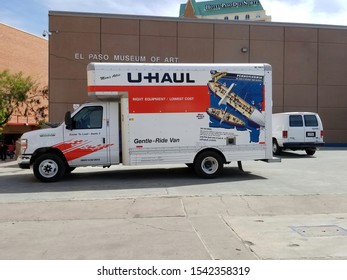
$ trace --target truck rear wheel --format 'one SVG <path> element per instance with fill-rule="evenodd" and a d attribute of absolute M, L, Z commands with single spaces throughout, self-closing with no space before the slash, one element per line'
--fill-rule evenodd
<path fill-rule="evenodd" d="M 221 156 L 217 153 L 213 151 L 205 151 L 207 152 L 203 152 L 199 155 L 197 157 L 194 162 L 194 169 L 197 174 L 198 175 L 204 178 L 210 179 L 211 178 L 215 178 L 219 175 L 220 175 L 223 169 L 223 160 Z"/>
<path fill-rule="evenodd" d="M 280 155 L 282 151 L 281 147 L 279 146 L 276 139 L 273 139 L 273 144 L 272 148 L 274 156 L 275 155 Z"/>
<path fill-rule="evenodd" d="M 63 161 L 58 155 L 52 154 L 44 154 L 40 156 L 35 160 L 33 167 L 34 174 L 37 179 L 43 182 L 54 182 L 59 180 L 65 173 L 65 165 Z"/>

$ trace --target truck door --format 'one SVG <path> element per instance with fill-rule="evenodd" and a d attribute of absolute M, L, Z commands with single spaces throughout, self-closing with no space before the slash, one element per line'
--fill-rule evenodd
<path fill-rule="evenodd" d="M 309 142 L 310 143 L 315 142 L 321 137 L 320 134 L 321 133 L 316 115 L 312 114 L 306 114 L 304 115 L 305 131 L 305 142 Z"/>
<path fill-rule="evenodd" d="M 305 133 L 304 128 L 302 115 L 294 114 L 296 115 L 289 115 L 289 127 L 288 136 L 289 142 L 295 143 L 300 142 L 304 142 L 305 137 Z"/>
<path fill-rule="evenodd" d="M 106 116 L 107 112 L 107 104 L 87 105 L 80 109 L 72 118 L 72 126 L 71 130 L 65 128 L 64 135 L 64 142 L 62 147 L 59 147 L 64 154 L 70 166 L 104 165 L 109 164 L 109 149 L 110 145 L 107 139 L 107 120 Z"/>

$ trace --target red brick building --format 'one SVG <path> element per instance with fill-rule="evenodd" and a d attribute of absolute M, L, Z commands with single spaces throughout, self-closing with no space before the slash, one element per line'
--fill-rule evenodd
<path fill-rule="evenodd" d="M 29 76 L 41 86 L 48 86 L 48 41 L 45 39 L 34 35 L 11 27 L 0 23 L 0 71 L 7 69 L 12 73 L 22 72 L 24 76 Z M 16 138 L 21 134 L 26 131 L 33 129 L 37 124 L 33 116 L 26 117 L 19 115 L 13 115 L 3 130 L 4 138 Z"/>

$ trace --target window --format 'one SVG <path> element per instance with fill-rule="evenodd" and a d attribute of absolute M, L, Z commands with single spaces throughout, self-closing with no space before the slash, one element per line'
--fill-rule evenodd
<path fill-rule="evenodd" d="M 301 115 L 290 115 L 289 117 L 290 127 L 301 127 L 303 126 L 303 122 L 302 117 Z"/>
<path fill-rule="evenodd" d="M 316 116 L 314 115 L 304 115 L 305 126 L 308 127 L 316 127 L 318 126 L 318 122 Z"/>
<path fill-rule="evenodd" d="M 73 125 L 73 129 L 98 129 L 102 128 L 103 111 L 103 107 L 101 106 L 89 106 L 82 109 L 73 117 L 72 121 Z"/>
<path fill-rule="evenodd" d="M 226 16 L 225 15 L 224 20 L 229 20 L 229 18 L 230 17 Z"/>
<path fill-rule="evenodd" d="M 250 20 L 250 15 L 248 13 L 245 17 L 246 20 Z"/>
<path fill-rule="evenodd" d="M 234 20 L 239 20 L 239 16 L 237 14 L 234 18 Z"/>

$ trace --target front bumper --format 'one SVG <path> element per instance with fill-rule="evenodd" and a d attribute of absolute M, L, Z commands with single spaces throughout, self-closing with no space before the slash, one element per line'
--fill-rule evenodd
<path fill-rule="evenodd" d="M 18 166 L 23 169 L 30 169 L 30 165 L 31 157 L 33 156 L 29 155 L 20 155 L 19 157 L 18 155 L 17 162 Z"/>

